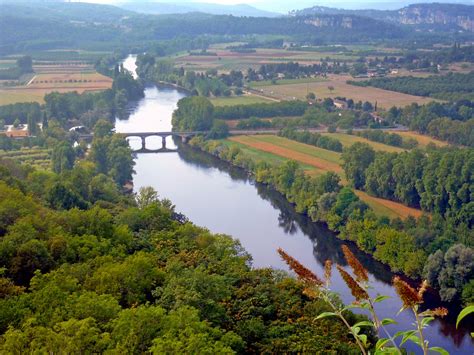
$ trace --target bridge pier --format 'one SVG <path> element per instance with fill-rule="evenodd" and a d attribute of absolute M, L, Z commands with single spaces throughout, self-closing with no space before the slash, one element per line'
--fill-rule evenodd
<path fill-rule="evenodd" d="M 162 149 L 166 149 L 166 136 L 162 136 Z"/>
<path fill-rule="evenodd" d="M 146 148 L 146 137 L 140 137 L 141 139 L 142 150 L 145 150 Z"/>

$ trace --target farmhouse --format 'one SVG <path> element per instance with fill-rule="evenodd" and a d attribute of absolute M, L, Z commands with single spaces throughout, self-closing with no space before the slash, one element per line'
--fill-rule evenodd
<path fill-rule="evenodd" d="M 338 99 L 334 99 L 333 102 L 333 103 L 336 108 L 343 109 L 347 109 L 348 107 L 348 105 L 346 101 Z"/>
<path fill-rule="evenodd" d="M 28 137 L 30 136 L 30 132 L 28 126 L 28 124 L 21 124 L 16 127 L 13 125 L 5 125 L 3 129 L 0 129 L 0 135 L 4 135 L 11 138 L 23 138 Z M 42 124 L 38 124 L 40 131 L 42 128 Z"/>

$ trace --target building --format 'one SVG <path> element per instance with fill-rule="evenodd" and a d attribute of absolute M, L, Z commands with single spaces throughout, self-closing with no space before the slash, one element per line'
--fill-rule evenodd
<path fill-rule="evenodd" d="M 31 135 L 28 128 L 28 124 L 21 124 L 17 127 L 14 127 L 14 125 L 5 125 L 2 130 L 1 128 L 0 131 L 0 135 L 4 135 L 11 138 L 23 138 L 28 137 Z M 40 130 L 42 130 L 42 124 L 38 124 L 39 131 Z"/>
<path fill-rule="evenodd" d="M 346 101 L 338 99 L 334 99 L 333 102 L 334 106 L 339 109 L 348 109 L 348 105 Z"/>

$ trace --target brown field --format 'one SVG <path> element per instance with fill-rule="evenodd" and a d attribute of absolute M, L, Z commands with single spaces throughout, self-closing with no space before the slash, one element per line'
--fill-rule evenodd
<path fill-rule="evenodd" d="M 317 156 L 304 153 L 304 152 L 261 140 L 267 137 L 277 137 L 275 136 L 269 136 L 263 135 L 261 136 L 239 136 L 228 138 L 231 140 L 265 152 L 270 153 L 289 159 L 295 160 L 302 163 L 316 168 L 317 169 L 325 171 L 333 171 L 342 175 L 343 171 L 340 165 L 336 163 Z M 300 143 L 289 141 L 290 144 L 295 146 L 292 148 L 297 148 L 298 144 L 307 149 L 307 147 L 313 147 Z M 322 153 L 325 154 L 324 150 L 321 149 Z M 282 138 L 280 139 L 283 141 L 286 139 Z M 332 153 L 327 151 L 325 152 Z"/>
<path fill-rule="evenodd" d="M 393 106 L 405 106 L 415 102 L 419 104 L 426 104 L 434 99 L 410 95 L 371 87 L 360 87 L 347 84 L 346 81 L 353 79 L 349 76 L 345 75 L 329 75 L 328 78 L 330 80 L 325 82 L 317 81 L 309 83 L 281 85 L 271 85 L 259 88 L 266 94 L 285 99 L 300 99 L 304 100 L 308 92 L 314 92 L 318 98 L 324 98 L 328 97 L 333 98 L 340 96 L 341 97 L 351 98 L 355 101 L 368 101 L 373 103 L 377 102 L 377 106 L 388 109 Z M 333 86 L 334 90 L 328 88 Z"/>
<path fill-rule="evenodd" d="M 96 72 L 93 66 L 89 64 L 84 64 L 81 62 L 52 62 L 50 63 L 34 64 L 33 69 L 35 73 L 53 73 L 57 72 L 62 73 L 70 73 L 91 72 Z"/>
<path fill-rule="evenodd" d="M 410 138 L 412 138 L 418 141 L 418 142 L 421 147 L 425 147 L 429 144 L 431 143 L 435 145 L 441 147 L 446 146 L 449 144 L 447 142 L 441 141 L 437 139 L 424 135 L 412 131 L 408 131 L 406 132 L 401 131 L 399 132 L 395 132 L 403 137 Z"/>
<path fill-rule="evenodd" d="M 96 72 L 81 72 L 77 73 L 71 72 L 57 72 L 53 73 L 44 73 L 36 74 L 34 78 L 28 83 L 27 88 L 57 89 L 62 88 L 76 88 L 79 90 L 98 90 L 111 88 L 113 80 L 110 78 Z"/>
<path fill-rule="evenodd" d="M 62 69 L 49 72 L 44 69 L 35 75 L 26 85 L 0 88 L 0 105 L 10 104 L 20 102 L 35 102 L 44 103 L 44 95 L 54 91 L 61 93 L 75 91 L 79 93 L 88 92 L 95 92 L 111 88 L 113 80 L 110 78 L 93 71 L 84 72 L 71 70 L 69 72 L 68 66 L 62 66 Z"/>
<path fill-rule="evenodd" d="M 355 190 L 355 192 L 359 198 L 368 204 L 374 211 L 380 215 L 387 215 L 391 217 L 395 216 L 403 219 L 412 216 L 418 218 L 422 216 L 424 212 L 418 209 L 412 208 L 404 205 L 400 203 L 389 200 L 384 199 L 375 197 L 369 195 L 365 192 L 359 190 Z"/>
<path fill-rule="evenodd" d="M 340 154 L 338 153 L 300 143 L 277 136 L 267 135 L 258 135 L 256 136 L 238 136 L 230 137 L 228 140 L 250 148 L 254 151 L 260 151 L 268 157 L 268 155 L 288 159 L 295 160 L 303 164 L 305 173 L 312 176 L 317 176 L 329 171 L 335 172 L 341 176 L 341 182 L 346 185 L 347 181 L 345 178 L 344 172 L 340 164 Z M 423 213 L 422 211 L 414 208 L 408 207 L 400 203 L 371 196 L 362 191 L 356 191 L 356 194 L 373 209 L 376 214 L 380 216 L 387 216 L 391 218 L 406 218 L 409 216 L 420 217 Z"/>

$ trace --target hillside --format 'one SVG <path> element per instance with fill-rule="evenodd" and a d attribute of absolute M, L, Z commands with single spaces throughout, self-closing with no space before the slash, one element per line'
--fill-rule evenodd
<path fill-rule="evenodd" d="M 474 6 L 469 5 L 432 3 L 433 4 L 414 4 L 406 6 L 398 10 L 376 10 L 372 9 L 362 10 L 349 10 L 317 6 L 301 10 L 291 11 L 290 16 L 339 15 L 353 15 L 364 16 L 376 19 L 404 25 L 414 25 L 418 27 L 428 27 L 434 29 L 464 30 L 474 32 Z"/>

